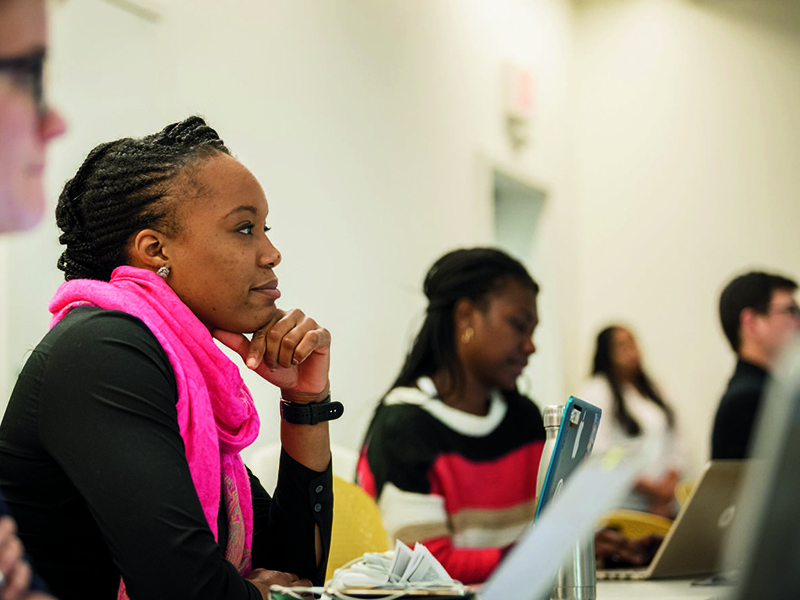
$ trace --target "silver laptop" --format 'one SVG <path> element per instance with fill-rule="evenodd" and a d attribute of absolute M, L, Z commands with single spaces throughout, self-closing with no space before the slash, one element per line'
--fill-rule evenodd
<path fill-rule="evenodd" d="M 721 570 L 721 557 L 727 535 L 736 518 L 739 487 L 748 461 L 726 460 L 708 462 L 698 482 L 648 567 L 635 569 L 617 569 L 597 570 L 597 580 L 622 579 L 651 579 L 693 576 L 712 574 Z"/>

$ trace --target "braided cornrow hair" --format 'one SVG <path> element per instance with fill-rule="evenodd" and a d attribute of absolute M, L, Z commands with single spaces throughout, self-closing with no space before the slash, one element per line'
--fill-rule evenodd
<path fill-rule="evenodd" d="M 164 199 L 176 177 L 184 170 L 219 153 L 230 154 L 217 132 L 200 117 L 194 115 L 183 121 L 169 125 L 160 132 L 137 139 L 126 138 L 102 144 L 92 150 L 72 179 L 67 182 L 59 198 L 56 210 L 56 222 L 62 233 L 58 240 L 66 247 L 58 261 L 58 268 L 64 271 L 66 280 L 84 278 L 107 281 L 116 267 L 127 264 L 126 248 L 131 236 L 145 228 L 157 229 L 173 235 L 179 230 L 175 217 L 176 203 Z"/>
<path fill-rule="evenodd" d="M 500 289 L 511 279 L 538 294 L 539 286 L 520 262 L 497 248 L 483 247 L 458 249 L 447 253 L 435 262 L 426 275 L 422 289 L 429 302 L 425 319 L 400 372 L 392 387 L 414 386 L 418 377 L 432 375 L 441 369 L 448 370 L 452 381 L 459 379 L 461 368 L 454 345 L 454 324 L 453 317 L 456 303 L 461 299 L 468 299 L 483 310 L 488 307 L 490 294 Z"/>

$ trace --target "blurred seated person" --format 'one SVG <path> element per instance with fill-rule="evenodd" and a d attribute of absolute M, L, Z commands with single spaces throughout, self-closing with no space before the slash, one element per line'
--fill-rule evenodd
<path fill-rule="evenodd" d="M 519 261 L 492 247 L 454 250 L 438 259 L 426 274 L 423 289 L 428 301 L 426 316 L 397 379 L 377 407 L 363 444 L 358 467 L 358 483 L 377 499 L 388 533 L 407 544 L 422 542 L 454 578 L 465 583 L 482 582 L 491 574 L 511 545 L 526 529 L 534 517 L 537 474 L 546 431 L 537 405 L 517 391 L 516 382 L 536 348 L 531 338 L 539 321 L 536 304 L 539 287 Z"/>
<path fill-rule="evenodd" d="M 652 472 L 636 481 L 634 488 L 619 508 L 644 511 L 670 518 L 675 516 L 677 505 L 674 494 L 681 470 L 681 460 L 675 415 L 642 365 L 641 354 L 635 338 L 628 328 L 616 324 L 602 330 L 597 336 L 591 378 L 579 393 L 579 397 L 601 408 L 603 413 L 593 452 L 603 452 L 615 445 L 643 436 L 657 436 L 664 441 L 665 447 L 659 462 Z"/>
<path fill-rule="evenodd" d="M 725 288 L 720 297 L 719 310 L 722 327 L 726 337 L 737 358 L 735 369 L 717 409 L 712 434 L 712 459 L 742 459 L 748 456 L 753 427 L 760 407 L 763 393 L 779 355 L 800 329 L 800 311 L 795 296 L 797 282 L 779 275 L 761 272 L 750 272 L 734 278 Z"/>
<path fill-rule="evenodd" d="M 46 145 L 65 131 L 65 125 L 58 113 L 46 105 L 42 77 L 48 42 L 45 0 L 0 0 L 0 233 L 29 229 L 40 221 L 46 203 L 43 181 Z M 23 545 L 17 535 L 17 526 L 0 494 L 0 600 L 44 600 L 53 598 L 44 592 L 46 586 L 32 570 L 25 556 Z"/>

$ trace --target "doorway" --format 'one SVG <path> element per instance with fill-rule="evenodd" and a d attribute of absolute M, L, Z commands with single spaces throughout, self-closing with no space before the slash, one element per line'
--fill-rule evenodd
<path fill-rule="evenodd" d="M 543 289 L 537 302 L 540 321 L 533 338 L 537 349 L 518 382 L 520 392 L 534 399 L 541 410 L 546 405 L 564 403 L 562 370 L 554 290 L 550 290 L 543 280 L 544 275 L 551 271 L 546 263 L 547 257 L 541 248 L 542 218 L 546 208 L 547 196 L 544 186 L 497 168 L 492 168 L 492 181 L 494 224 L 493 238 L 496 245 L 521 261 Z"/>

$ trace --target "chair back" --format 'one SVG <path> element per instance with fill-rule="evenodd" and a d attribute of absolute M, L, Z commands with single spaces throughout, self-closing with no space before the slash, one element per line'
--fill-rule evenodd
<path fill-rule="evenodd" d="M 390 548 L 387 534 L 383 524 L 379 510 L 373 498 L 366 492 L 355 484 L 334 475 L 333 480 L 334 503 L 332 539 L 326 575 L 326 580 L 330 580 L 335 570 L 367 552 L 385 552 Z"/>

